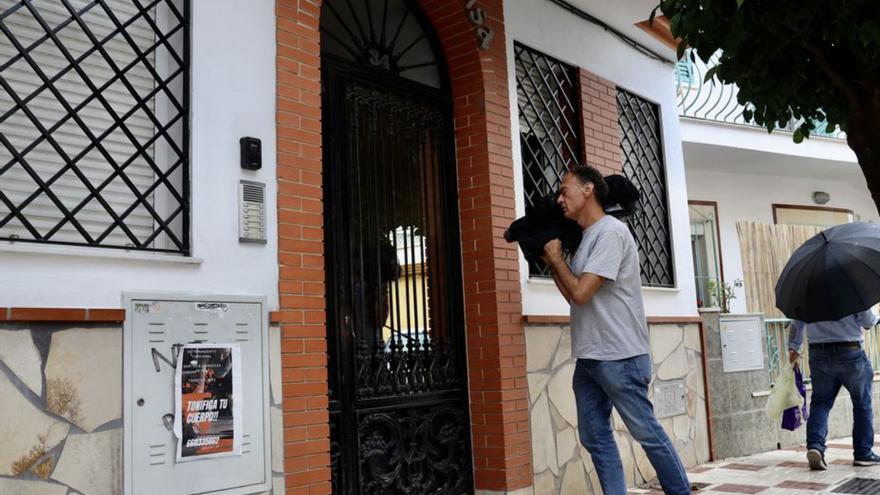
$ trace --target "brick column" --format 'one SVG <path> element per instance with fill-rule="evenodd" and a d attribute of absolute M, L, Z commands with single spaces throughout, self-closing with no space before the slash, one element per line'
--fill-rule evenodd
<path fill-rule="evenodd" d="M 473 8 L 482 8 L 489 16 L 486 23 L 495 33 L 489 50 L 479 51 L 472 24 L 468 20 L 463 1 L 421 0 L 421 6 L 437 31 L 450 71 L 453 92 L 467 347 L 475 478 L 477 490 L 510 491 L 532 485 L 532 478 L 524 336 L 521 320 L 521 299 L 516 246 L 504 242 L 502 234 L 514 217 L 514 189 L 502 0 L 478 0 Z M 280 324 L 282 329 L 282 349 L 286 486 L 288 494 L 319 495 L 330 493 L 329 438 L 322 198 L 319 0 L 277 0 L 277 174 L 278 183 Z"/>
<path fill-rule="evenodd" d="M 584 162 L 595 167 L 607 175 L 622 172 L 623 163 L 619 141 L 617 90 L 616 86 L 611 82 L 580 68 L 579 73 L 581 96 L 581 114 L 583 121 Z"/>
<path fill-rule="evenodd" d="M 300 0 L 279 0 L 276 4 L 277 27 L 276 100 L 279 262 L 279 287 L 280 309 L 278 316 L 282 334 L 282 364 L 286 490 L 288 495 L 323 495 L 331 493 L 325 300 L 322 189 L 319 20 L 320 3 Z"/>
<path fill-rule="evenodd" d="M 474 27 L 467 20 L 462 1 L 426 0 L 421 3 L 436 29 L 446 56 L 453 92 L 463 267 L 475 480 L 477 490 L 510 491 L 532 485 L 531 448 L 522 310 L 517 247 L 503 240 L 503 233 L 515 216 L 506 53 L 502 0 L 482 0 L 475 3 L 489 15 L 487 25 L 495 32 L 489 50 L 479 50 L 473 33 Z"/>

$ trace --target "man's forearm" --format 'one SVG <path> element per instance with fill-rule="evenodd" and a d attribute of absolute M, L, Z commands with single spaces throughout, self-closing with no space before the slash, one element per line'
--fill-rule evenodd
<path fill-rule="evenodd" d="M 558 271 L 553 267 L 548 265 L 548 267 L 551 271 L 552 276 L 555 283 L 558 289 L 569 304 L 571 301 L 570 294 L 561 281 Z"/>
<path fill-rule="evenodd" d="M 571 302 L 572 296 L 577 289 L 578 279 L 571 271 L 566 263 L 561 260 L 551 263 L 551 269 L 554 275 L 554 279 L 569 302 Z"/>

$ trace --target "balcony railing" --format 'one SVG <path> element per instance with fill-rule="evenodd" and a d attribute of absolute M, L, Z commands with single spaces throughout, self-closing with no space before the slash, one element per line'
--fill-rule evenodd
<path fill-rule="evenodd" d="M 768 367 L 772 384 L 781 370 L 788 362 L 788 319 L 768 319 L 764 320 L 766 331 L 765 335 L 768 358 Z M 873 328 L 864 332 L 864 349 L 870 361 L 875 374 L 880 374 L 880 327 L 880 323 Z M 808 338 L 805 331 L 801 351 L 799 365 L 804 377 L 805 381 L 809 382 L 810 371 L 809 364 L 809 347 Z"/>
<path fill-rule="evenodd" d="M 748 121 L 742 116 L 745 109 L 737 100 L 738 89 L 735 84 L 721 84 L 716 78 L 704 83 L 705 76 L 710 68 L 716 66 L 721 53 L 719 52 L 712 56 L 707 65 L 698 57 L 694 57 L 695 61 L 691 60 L 690 49 L 676 65 L 676 80 L 679 111 L 682 117 L 754 127 L 762 127 Z M 811 131 L 811 135 L 841 139 L 845 139 L 845 134 L 837 128 L 829 132 L 822 125 Z M 792 132 L 801 122 L 793 119 L 785 126 L 777 129 L 784 131 Z"/>

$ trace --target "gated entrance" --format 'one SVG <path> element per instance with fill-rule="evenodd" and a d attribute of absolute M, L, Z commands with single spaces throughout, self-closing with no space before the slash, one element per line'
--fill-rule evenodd
<path fill-rule="evenodd" d="M 471 493 L 472 480 L 454 152 L 447 71 L 432 28 L 415 3 L 407 0 L 324 0 L 321 17 L 324 180 L 330 398 L 331 448 L 334 494 L 380 494 Z"/>

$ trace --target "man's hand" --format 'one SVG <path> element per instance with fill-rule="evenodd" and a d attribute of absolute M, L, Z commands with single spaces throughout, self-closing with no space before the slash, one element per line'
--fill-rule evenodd
<path fill-rule="evenodd" d="M 799 353 L 793 350 L 789 349 L 788 354 L 789 352 L 789 362 L 795 366 L 793 367 L 798 367 L 798 361 L 800 357 Z"/>
<path fill-rule="evenodd" d="M 553 265 L 558 262 L 563 260 L 561 241 L 558 239 L 553 239 L 544 245 L 544 254 L 542 258 L 547 265 Z"/>

